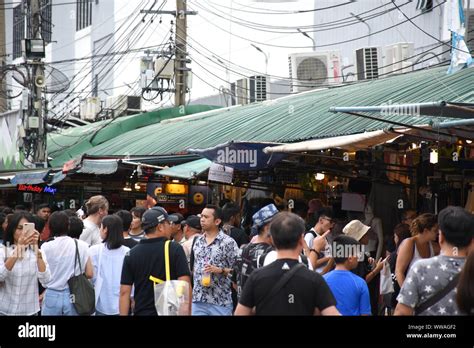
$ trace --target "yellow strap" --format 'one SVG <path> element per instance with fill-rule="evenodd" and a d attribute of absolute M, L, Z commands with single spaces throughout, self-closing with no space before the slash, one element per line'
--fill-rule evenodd
<path fill-rule="evenodd" d="M 149 280 L 153 281 L 155 284 L 159 284 L 164 283 L 164 281 L 160 279 L 150 275 L 149 278 Z"/>
<path fill-rule="evenodd" d="M 170 279 L 170 269 L 169 250 L 169 245 L 170 241 L 169 240 L 165 242 L 165 248 L 164 252 L 165 256 L 165 267 L 166 277 L 166 281 L 169 281 Z M 149 276 L 149 280 L 153 281 L 155 285 L 156 284 L 160 284 L 165 282 L 164 281 L 151 275 Z"/>
<path fill-rule="evenodd" d="M 169 281 L 170 279 L 170 268 L 169 251 L 170 246 L 169 248 L 170 241 L 168 239 L 165 243 L 165 263 L 166 277 L 166 281 Z"/>

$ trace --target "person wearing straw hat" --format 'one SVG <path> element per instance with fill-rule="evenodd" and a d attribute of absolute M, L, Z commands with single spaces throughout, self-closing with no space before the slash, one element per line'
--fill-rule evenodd
<path fill-rule="evenodd" d="M 358 267 L 354 271 L 355 274 L 357 274 L 366 280 L 368 284 L 375 276 L 379 274 L 383 267 L 384 262 L 388 261 L 389 256 L 384 259 L 375 260 L 364 253 L 364 259 L 360 261 Z M 369 240 L 368 233 L 370 226 L 364 225 L 361 221 L 357 220 L 352 220 L 344 227 L 343 232 L 346 235 L 355 239 L 363 245 L 367 245 Z"/>

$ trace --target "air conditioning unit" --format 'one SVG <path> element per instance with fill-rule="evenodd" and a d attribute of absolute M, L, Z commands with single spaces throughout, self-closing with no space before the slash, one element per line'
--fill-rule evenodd
<path fill-rule="evenodd" d="M 299 92 L 342 82 L 341 73 L 341 59 L 339 51 L 329 51 L 327 52 L 319 52 L 297 53 L 289 55 L 289 69 L 290 77 L 292 80 L 291 92 Z"/>
<path fill-rule="evenodd" d="M 242 78 L 231 84 L 230 92 L 231 94 L 231 105 L 235 105 L 239 104 L 241 105 L 248 104 L 254 102 L 258 102 L 263 101 L 267 99 L 267 80 L 266 76 L 258 75 L 254 76 L 250 76 L 249 78 Z"/>
<path fill-rule="evenodd" d="M 258 102 L 263 101 L 267 99 L 267 80 L 266 76 L 256 75 L 258 76 L 250 76 L 249 79 L 249 100 L 251 103 L 254 102 Z"/>
<path fill-rule="evenodd" d="M 385 46 L 384 51 L 384 59 L 383 63 L 384 67 L 384 75 L 393 74 L 399 74 L 411 71 L 412 69 L 412 63 L 409 59 L 414 55 L 414 43 L 396 43 L 396 44 Z"/>
<path fill-rule="evenodd" d="M 136 96 L 121 95 L 117 96 L 111 96 L 106 99 L 104 108 L 113 111 L 113 117 L 134 114 L 141 112 L 141 96 Z"/>
<path fill-rule="evenodd" d="M 355 64 L 357 80 L 361 80 L 374 79 L 378 78 L 382 73 L 382 47 L 366 47 L 355 50 Z"/>
<path fill-rule="evenodd" d="M 101 102 L 100 98 L 96 97 L 90 97 L 81 101 L 80 106 L 80 119 L 84 120 L 95 121 L 97 118 L 97 116 L 101 110 Z"/>
<path fill-rule="evenodd" d="M 243 78 L 236 81 L 235 88 L 236 103 L 241 105 L 248 104 L 249 102 L 248 92 L 249 88 L 248 84 L 248 80 L 247 78 Z"/>
<path fill-rule="evenodd" d="M 154 70 L 156 76 L 157 74 L 159 78 L 167 79 L 171 79 L 173 77 L 174 73 L 174 61 L 175 60 L 162 57 L 160 57 L 155 59 Z"/>

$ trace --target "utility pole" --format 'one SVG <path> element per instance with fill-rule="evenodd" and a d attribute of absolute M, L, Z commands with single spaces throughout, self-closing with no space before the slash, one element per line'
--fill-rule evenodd
<path fill-rule="evenodd" d="M 3 64 L 6 60 L 5 34 L 5 0 L 0 0 L 0 58 L 1 62 L 0 65 L 5 65 Z M 7 84 L 4 78 L 0 83 L 0 90 L 1 94 L 3 94 L 0 98 L 0 112 L 4 112 L 8 110 L 7 103 L 7 98 L 8 94 L 7 89 Z"/>
<path fill-rule="evenodd" d="M 188 89 L 187 80 L 189 68 L 185 65 L 191 61 L 187 57 L 187 15 L 195 15 L 198 13 L 194 11 L 187 11 L 186 0 L 176 0 L 176 11 L 148 10 L 141 10 L 140 13 L 166 14 L 175 15 L 176 18 L 175 23 L 175 32 L 176 36 L 175 41 L 175 54 L 174 69 L 175 91 L 175 106 L 185 105 L 185 99 Z"/>
<path fill-rule="evenodd" d="M 29 123 L 28 127 L 33 128 L 29 120 L 34 119 L 34 123 L 38 122 L 36 145 L 33 157 L 33 161 L 35 164 L 46 163 L 46 139 L 45 122 L 43 113 L 42 90 L 44 86 L 44 65 L 40 56 L 32 60 L 33 79 L 32 84 L 32 102 L 29 108 L 29 115 L 28 119 Z M 41 15 L 40 0 L 31 0 L 30 4 L 31 8 L 33 38 L 41 40 L 44 50 L 44 43 L 41 36 Z"/>
<path fill-rule="evenodd" d="M 189 70 L 186 66 L 187 55 L 186 51 L 187 35 L 187 29 L 186 0 L 176 0 L 176 43 L 175 66 L 175 86 L 176 90 L 175 95 L 175 106 L 185 105 L 186 94 L 187 90 L 187 71 Z"/>

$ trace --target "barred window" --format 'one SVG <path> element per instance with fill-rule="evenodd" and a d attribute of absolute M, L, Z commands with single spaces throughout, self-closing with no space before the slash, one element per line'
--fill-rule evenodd
<path fill-rule="evenodd" d="M 91 25 L 92 23 L 92 0 L 77 0 L 76 5 L 76 31 L 82 30 L 83 29 Z"/>
<path fill-rule="evenodd" d="M 22 47 L 21 42 L 25 37 L 25 32 L 24 17 L 22 11 L 21 5 L 19 5 L 13 8 L 13 59 L 15 59 L 22 56 Z"/>

